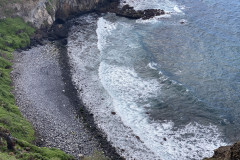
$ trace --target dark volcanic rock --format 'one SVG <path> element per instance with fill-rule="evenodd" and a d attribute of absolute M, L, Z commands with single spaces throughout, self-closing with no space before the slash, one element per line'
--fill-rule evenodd
<path fill-rule="evenodd" d="M 88 12 L 90 12 L 98 8 L 99 6 L 106 5 L 112 1 L 114 1 L 112 0 L 65 0 L 63 1 L 59 1 L 55 16 L 56 19 L 60 19 L 64 21 L 65 21 L 70 17 L 73 15 L 77 15 L 82 14 Z M 117 0 L 114 0 L 115 1 Z"/>
<path fill-rule="evenodd" d="M 210 158 L 206 158 L 203 160 L 240 160 L 240 142 L 238 142 L 234 143 L 234 144 L 230 146 L 226 146 L 220 147 L 214 151 L 214 155 Z"/>
<path fill-rule="evenodd" d="M 153 9 L 141 10 L 137 11 L 133 9 L 133 7 L 128 6 L 130 5 L 124 5 L 122 9 L 118 10 L 117 9 L 116 15 L 121 16 L 128 17 L 126 18 L 138 19 L 140 18 L 145 19 L 149 19 L 155 17 L 153 16 L 157 16 L 165 14 L 166 13 L 162 10 L 158 9 Z"/>
<path fill-rule="evenodd" d="M 51 41 L 67 38 L 68 34 L 68 28 L 70 27 L 67 22 L 70 18 L 72 16 L 81 14 L 92 11 L 95 11 L 100 14 L 101 13 L 105 13 L 109 12 L 114 13 L 118 16 L 121 16 L 132 19 L 148 19 L 157 16 L 165 14 L 164 10 L 156 9 L 138 10 L 134 10 L 134 8 L 128 5 L 125 5 L 121 8 L 119 8 L 119 0 L 103 0 L 97 1 L 91 0 L 93 1 L 87 1 L 83 3 L 84 2 L 77 1 L 78 5 L 74 5 L 70 3 L 65 2 L 59 3 L 58 9 L 56 12 L 56 19 L 50 28 L 50 26 L 43 27 L 37 30 L 33 36 L 31 38 L 31 46 L 35 46 L 38 44 L 42 45 L 44 44 L 44 40 L 47 39 Z M 73 23 L 77 23 L 79 22 L 75 22 Z"/>
<path fill-rule="evenodd" d="M 66 27 L 62 24 L 59 24 L 55 25 L 52 27 L 53 31 L 55 33 L 55 37 L 56 36 L 59 38 L 66 38 L 68 34 L 68 30 L 67 27 Z"/>
<path fill-rule="evenodd" d="M 42 28 L 37 30 L 36 30 L 34 34 L 30 37 L 30 46 L 35 46 L 39 44 L 42 45 L 45 38 L 46 39 L 48 37 L 48 33 L 47 28 Z"/>
<path fill-rule="evenodd" d="M 139 18 L 145 19 L 149 19 L 155 17 L 153 16 L 157 16 L 165 14 L 166 13 L 162 10 L 158 9 L 154 9 L 138 10 L 134 10 L 134 8 L 128 5 L 125 5 L 121 8 L 118 7 L 118 3 L 116 2 L 114 2 L 104 7 L 98 9 L 97 11 L 101 13 L 105 13 L 109 12 L 114 13 L 118 16 L 121 16 L 132 19 L 141 19 Z"/>
<path fill-rule="evenodd" d="M 231 160 L 240 160 L 240 142 L 235 143 L 230 149 L 231 149 Z"/>
<path fill-rule="evenodd" d="M 57 40 L 67 38 L 68 34 L 68 26 L 64 24 L 54 24 L 49 31 L 48 38 L 48 39 L 52 41 L 53 40 Z"/>

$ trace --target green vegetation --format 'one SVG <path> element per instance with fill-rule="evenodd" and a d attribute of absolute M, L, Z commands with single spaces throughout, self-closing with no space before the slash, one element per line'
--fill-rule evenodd
<path fill-rule="evenodd" d="M 23 22 L 23 20 L 19 18 L 7 18 L 3 20 L 0 20 L 0 26 L 1 24 L 0 31 L 0 50 L 11 52 L 15 49 L 20 48 L 22 48 L 30 44 L 30 40 L 29 36 L 34 33 L 34 29 Z"/>
<path fill-rule="evenodd" d="M 36 146 L 31 143 L 35 140 L 33 128 L 29 122 L 23 117 L 15 104 L 15 99 L 11 92 L 11 78 L 10 80 L 11 65 L 12 65 L 10 61 L 12 57 L 11 53 L 16 49 L 25 47 L 30 44 L 30 35 L 34 34 L 34 29 L 25 23 L 22 19 L 18 18 L 7 18 L 0 21 L 0 133 L 4 134 L 8 132 L 11 133 L 12 137 L 16 138 L 16 145 L 14 151 L 8 151 L 7 148 L 6 141 L 0 136 L 0 160 L 13 160 L 17 159 L 24 160 L 70 160 L 75 159 L 71 156 L 66 154 L 62 151 L 52 148 L 41 148 Z"/>
<path fill-rule="evenodd" d="M 6 153 L 1 153 L 0 151 L 0 160 L 15 160 L 17 159 L 13 156 L 9 155 Z"/>
<path fill-rule="evenodd" d="M 11 93 L 11 82 L 10 78 L 11 64 L 9 61 L 12 57 L 11 52 L 20 47 L 24 47 L 30 43 L 30 39 L 29 36 L 34 33 L 34 29 L 30 27 L 26 24 L 20 18 L 16 18 L 12 19 L 8 18 L 4 20 L 0 20 L 0 126 L 10 131 L 11 131 L 12 135 L 17 138 L 22 139 L 28 142 L 32 142 L 34 139 L 34 132 L 31 126 L 21 115 L 15 103 L 14 97 Z"/>

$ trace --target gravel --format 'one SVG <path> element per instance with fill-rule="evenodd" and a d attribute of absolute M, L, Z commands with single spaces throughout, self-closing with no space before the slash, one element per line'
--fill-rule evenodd
<path fill-rule="evenodd" d="M 59 64 L 59 51 L 56 44 L 48 42 L 47 45 L 34 47 L 28 51 L 14 52 L 14 63 L 12 77 L 15 87 L 14 92 L 17 104 L 21 112 L 33 125 L 40 141 L 41 146 L 48 147 L 56 147 L 74 156 L 79 159 L 78 155 L 89 155 L 95 150 L 100 150 L 99 143 L 86 128 L 82 119 L 77 115 L 76 106 L 72 103 L 69 96 L 70 94 L 66 94 L 66 82 L 63 80 L 61 67 Z"/>

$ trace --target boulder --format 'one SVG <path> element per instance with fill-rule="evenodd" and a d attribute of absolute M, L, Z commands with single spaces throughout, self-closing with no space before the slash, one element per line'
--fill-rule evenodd
<path fill-rule="evenodd" d="M 214 150 L 214 155 L 210 158 L 204 158 L 204 160 L 240 160 L 240 142 L 237 142 L 232 145 L 230 146 L 224 146 L 217 148 L 219 149 Z"/>

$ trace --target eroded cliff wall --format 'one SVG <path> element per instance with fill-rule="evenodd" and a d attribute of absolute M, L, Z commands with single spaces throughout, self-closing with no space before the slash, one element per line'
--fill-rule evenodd
<path fill-rule="evenodd" d="M 95 9 L 99 6 L 112 0 L 0 0 L 0 18 L 2 18 L 14 16 L 19 16 L 23 18 L 26 22 L 28 22 L 32 23 L 35 27 L 39 28 L 47 26 L 50 26 L 54 22 L 56 18 L 58 19 L 65 20 L 71 15 L 78 14 L 90 11 Z"/>

